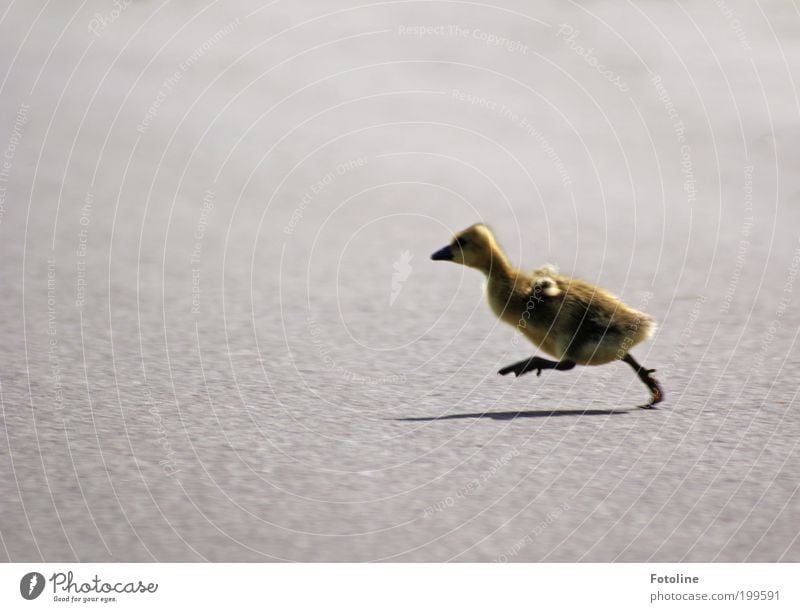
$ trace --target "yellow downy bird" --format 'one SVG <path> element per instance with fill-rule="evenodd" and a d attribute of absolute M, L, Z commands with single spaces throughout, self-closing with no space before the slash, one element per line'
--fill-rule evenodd
<path fill-rule="evenodd" d="M 527 273 L 516 270 L 509 263 L 488 227 L 478 223 L 457 234 L 450 244 L 432 254 L 431 260 L 450 261 L 480 270 L 487 276 L 487 299 L 494 313 L 503 321 L 515 327 L 535 345 L 557 360 L 553 361 L 534 356 L 498 370 L 501 375 L 513 373 L 517 376 L 533 371 L 540 375 L 543 369 L 570 370 L 576 365 L 598 365 L 620 360 L 630 365 L 651 393 L 651 400 L 642 408 L 650 408 L 662 401 L 664 394 L 658 382 L 652 375 L 656 370 L 644 369 L 628 352 L 632 347 L 649 338 L 655 329 L 655 324 L 649 316 L 633 309 L 605 291 L 586 282 L 558 274 L 552 267 L 543 267 Z"/>

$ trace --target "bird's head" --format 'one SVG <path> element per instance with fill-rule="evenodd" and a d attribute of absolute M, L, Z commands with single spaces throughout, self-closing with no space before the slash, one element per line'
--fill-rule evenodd
<path fill-rule="evenodd" d="M 492 233 L 486 225 L 480 223 L 471 226 L 455 235 L 450 244 L 440 249 L 431 255 L 431 260 L 442 261 L 450 261 L 485 271 L 489 271 L 494 263 L 498 263 L 500 252 L 494 237 Z"/>

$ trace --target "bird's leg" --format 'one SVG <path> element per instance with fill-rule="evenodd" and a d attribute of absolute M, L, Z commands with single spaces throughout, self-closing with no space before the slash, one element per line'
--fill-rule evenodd
<path fill-rule="evenodd" d="M 499 374 L 506 375 L 513 372 L 518 377 L 528 372 L 536 370 L 538 377 L 543 369 L 569 370 L 576 366 L 574 362 L 566 360 L 556 362 L 534 356 L 505 367 L 499 370 Z"/>
<path fill-rule="evenodd" d="M 630 354 L 626 354 L 623 361 L 631 366 L 636 372 L 641 381 L 647 386 L 651 393 L 651 399 L 649 403 L 640 407 L 645 408 L 651 408 L 656 404 L 663 400 L 664 395 L 660 385 L 656 379 L 651 375 L 656 371 L 653 369 L 644 369 Z"/>

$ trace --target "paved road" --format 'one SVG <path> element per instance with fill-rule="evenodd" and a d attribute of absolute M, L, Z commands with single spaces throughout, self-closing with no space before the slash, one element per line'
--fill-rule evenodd
<path fill-rule="evenodd" d="M 460 3 L 232 2 L 207 4 L 134 2 L 119 12 L 110 1 L 92 1 L 75 14 L 71 4 L 5 1 L 0 24 L 0 185 L 2 441 L 0 445 L 0 558 L 15 561 L 373 560 L 428 561 L 800 561 L 800 417 L 798 413 L 800 220 L 797 12 L 786 2 L 674 5 L 653 1 L 634 5 L 497 2 L 497 7 Z M 599 283 L 659 320 L 659 333 L 634 355 L 658 371 L 668 398 L 659 411 L 636 410 L 648 393 L 624 364 L 509 380 L 496 369 L 532 353 L 531 348 L 490 317 L 477 273 L 427 259 L 455 230 L 481 219 L 492 225 L 512 260 L 528 267 L 554 261 L 565 272 Z"/>

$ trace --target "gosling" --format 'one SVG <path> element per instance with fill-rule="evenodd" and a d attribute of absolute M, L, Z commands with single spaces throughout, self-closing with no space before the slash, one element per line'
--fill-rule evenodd
<path fill-rule="evenodd" d="M 583 281 L 558 274 L 554 268 L 546 266 L 527 273 L 516 270 L 509 263 L 488 227 L 477 223 L 457 234 L 450 244 L 430 255 L 433 261 L 450 261 L 480 270 L 487 278 L 486 292 L 490 307 L 501 320 L 515 327 L 535 345 L 557 360 L 553 361 L 534 356 L 502 368 L 498 374 L 519 376 L 535 370 L 538 375 L 545 369 L 567 371 L 578 365 L 602 365 L 619 359 L 630 365 L 651 393 L 650 401 L 640 407 L 651 408 L 663 400 L 664 395 L 659 383 L 652 375 L 655 371 L 641 366 L 628 352 L 632 347 L 651 337 L 656 325 L 650 316 L 635 310 L 601 289 Z"/>

